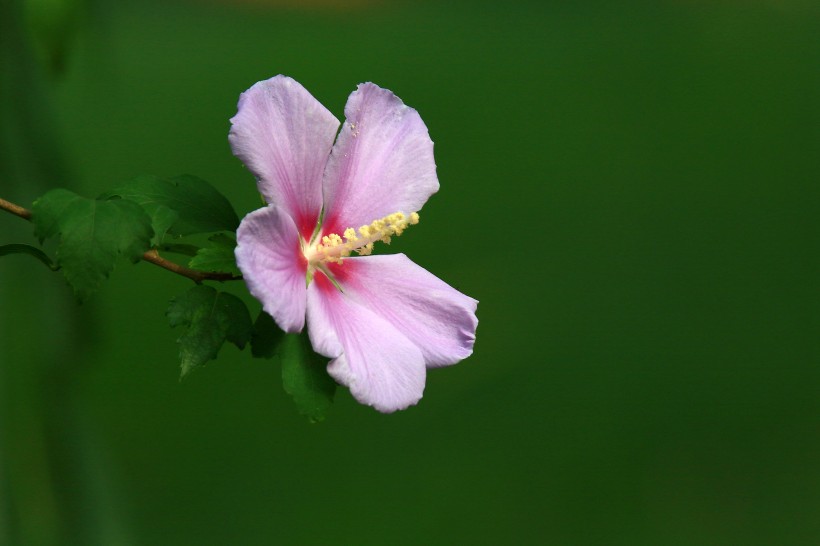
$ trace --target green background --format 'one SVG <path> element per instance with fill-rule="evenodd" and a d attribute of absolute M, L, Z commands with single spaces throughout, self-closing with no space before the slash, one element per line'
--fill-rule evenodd
<path fill-rule="evenodd" d="M 187 2 L 95 3 L 67 18 L 73 26 L 57 73 L 42 71 L 6 4 L 3 27 L 0 195 L 26 205 L 49 188 L 63 186 L 94 196 L 137 174 L 196 174 L 227 194 L 241 216 L 260 206 L 252 177 L 231 154 L 226 136 L 239 94 L 255 82 L 283 72 L 299 81 L 340 119 L 347 95 L 363 80 L 387 87 L 420 112 L 435 142 L 441 190 L 424 208 L 421 222 L 392 246 L 481 303 L 475 355 L 455 367 L 431 371 L 421 404 L 388 416 L 356 404 L 342 388 L 326 422 L 309 425 L 281 388 L 279 365 L 226 345 L 219 359 L 179 383 L 176 338 L 163 317 L 167 302 L 191 283 L 147 264 L 120 266 L 90 303 L 76 307 L 63 280 L 24 255 L 2 258 L 0 273 L 0 544 L 139 545 L 395 544 L 718 545 L 820 544 L 820 305 L 818 243 L 820 203 L 820 10 L 813 1 L 689 1 L 642 2 L 471 2 L 295 7 Z M 33 242 L 29 224 L 2 214 L 0 244 Z M 237 284 L 231 287 L 255 312 L 259 307 Z M 41 37 L 60 34 L 41 22 Z"/>

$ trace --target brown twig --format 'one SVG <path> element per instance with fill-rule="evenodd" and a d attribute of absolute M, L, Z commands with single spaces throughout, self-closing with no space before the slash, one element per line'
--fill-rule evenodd
<path fill-rule="evenodd" d="M 32 213 L 28 210 L 15 204 L 0 198 L 0 208 L 26 220 L 31 220 Z"/>
<path fill-rule="evenodd" d="M 179 275 L 189 278 L 198 284 L 205 280 L 225 281 L 232 280 L 241 280 L 242 276 L 236 276 L 230 273 L 208 272 L 196 270 L 185 267 L 163 258 L 159 255 L 156 249 L 151 249 L 143 254 L 142 259 Z"/>
<path fill-rule="evenodd" d="M 159 254 L 156 249 L 152 249 L 145 252 L 142 256 L 143 260 L 150 263 L 187 278 L 198 284 L 206 280 L 222 281 L 237 280 L 241 280 L 242 277 L 228 273 L 199 271 L 185 267 L 163 258 Z M 32 215 L 31 211 L 1 198 L 0 199 L 0 209 L 4 210 L 26 220 L 31 221 Z"/>

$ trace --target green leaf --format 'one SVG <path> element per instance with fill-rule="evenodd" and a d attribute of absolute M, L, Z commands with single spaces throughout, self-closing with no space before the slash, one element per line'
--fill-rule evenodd
<path fill-rule="evenodd" d="M 272 358 L 278 351 L 280 343 L 284 337 L 284 333 L 276 324 L 270 315 L 263 310 L 259 314 L 254 324 L 251 340 L 251 348 L 252 356 L 256 358 Z"/>
<path fill-rule="evenodd" d="M 200 249 L 200 247 L 189 244 L 185 244 L 165 243 L 158 246 L 159 250 L 172 253 L 189 256 L 191 257 L 195 256 Z"/>
<path fill-rule="evenodd" d="M 198 250 L 195 257 L 189 263 L 189 268 L 210 272 L 224 272 L 239 275 L 240 273 L 236 265 L 234 250 L 237 243 L 234 239 L 222 233 L 211 236 L 209 239 L 210 244 L 206 247 Z"/>
<path fill-rule="evenodd" d="M 285 335 L 280 345 L 280 355 L 282 363 L 282 372 L 283 386 L 286 392 L 292 396 L 300 413 L 308 417 L 312 423 L 323 420 L 332 403 L 336 388 L 336 382 L 328 375 L 326 367 L 328 360 L 313 352 L 306 330 L 299 334 Z"/>
<path fill-rule="evenodd" d="M 180 345 L 181 377 L 183 377 L 195 367 L 204 365 L 207 361 L 216 359 L 219 351 L 226 340 L 243 349 L 250 339 L 253 328 L 249 312 L 242 300 L 228 293 L 220 292 L 209 286 L 198 285 L 172 300 L 166 314 L 172 327 L 183 325 L 188 327 L 178 341 Z"/>
<path fill-rule="evenodd" d="M 159 246 L 172 226 L 179 221 L 179 213 L 171 209 L 164 205 L 148 206 L 143 205 L 143 208 L 148 212 L 151 217 L 152 226 L 154 231 L 154 237 L 151 243 L 154 247 Z"/>
<path fill-rule="evenodd" d="M 40 261 L 53 271 L 56 271 L 60 269 L 43 251 L 35 247 L 23 244 L 10 244 L 6 245 L 0 246 L 0 256 L 20 253 L 27 254 L 32 256 Z"/>
<path fill-rule="evenodd" d="M 183 175 L 168 179 L 163 179 L 150 175 L 142 175 L 124 184 L 105 194 L 106 197 L 117 196 L 136 202 L 144 208 L 152 218 L 153 226 L 158 238 L 154 244 L 158 244 L 166 233 L 176 237 L 200 233 L 207 233 L 219 231 L 235 231 L 240 221 L 231 205 L 225 197 L 209 183 L 192 175 Z"/>
<path fill-rule="evenodd" d="M 35 235 L 41 240 L 58 236 L 57 263 L 80 301 L 86 300 L 110 274 L 118 256 L 122 255 L 134 262 L 139 261 L 143 253 L 148 250 L 152 232 L 150 220 L 143 209 L 135 203 L 123 199 L 101 200 L 88 199 L 65 189 L 55 189 L 45 194 L 33 204 L 32 218 L 35 228 Z"/>

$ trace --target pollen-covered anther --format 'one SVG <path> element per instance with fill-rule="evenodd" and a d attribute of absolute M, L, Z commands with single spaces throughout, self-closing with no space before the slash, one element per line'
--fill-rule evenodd
<path fill-rule="evenodd" d="M 342 239 L 339 235 L 332 233 L 322 238 L 322 246 L 330 248 L 338 246 L 342 243 Z"/>
<path fill-rule="evenodd" d="M 344 232 L 344 236 L 345 240 L 349 243 L 353 243 L 357 241 L 358 239 L 355 229 L 351 228 L 347 228 Z"/>
<path fill-rule="evenodd" d="M 331 234 L 324 236 L 309 261 L 322 261 L 334 263 L 342 263 L 343 258 L 349 256 L 352 251 L 356 251 L 360 255 L 368 255 L 372 253 L 374 242 L 379 241 L 390 244 L 392 236 L 400 236 L 407 227 L 418 223 L 419 217 L 417 213 L 412 213 L 408 216 L 401 212 L 397 212 L 374 221 L 369 225 L 361 226 L 358 230 L 358 236 L 355 228 L 347 228 L 343 233 L 343 238 L 337 234 Z"/>
<path fill-rule="evenodd" d="M 339 235 L 333 233 L 326 236 L 322 237 L 321 243 L 316 247 L 316 253 L 320 261 L 325 261 L 333 263 L 342 263 L 342 258 L 350 255 L 350 250 Z"/>

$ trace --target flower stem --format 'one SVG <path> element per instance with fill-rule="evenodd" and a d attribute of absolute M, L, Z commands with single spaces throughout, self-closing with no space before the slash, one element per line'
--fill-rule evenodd
<path fill-rule="evenodd" d="M 229 273 L 200 271 L 188 268 L 161 257 L 156 249 L 151 249 L 142 254 L 142 260 L 148 262 L 189 279 L 199 284 L 206 280 L 220 281 L 241 280 L 243 276 Z M 31 211 L 4 199 L 0 198 L 0 209 L 4 210 L 26 220 L 31 221 L 32 215 Z"/>

